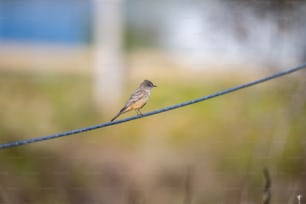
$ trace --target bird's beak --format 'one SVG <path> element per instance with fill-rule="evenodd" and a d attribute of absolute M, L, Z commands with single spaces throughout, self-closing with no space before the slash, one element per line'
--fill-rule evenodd
<path fill-rule="evenodd" d="M 157 86 L 153 84 L 153 87 L 157 87 Z"/>

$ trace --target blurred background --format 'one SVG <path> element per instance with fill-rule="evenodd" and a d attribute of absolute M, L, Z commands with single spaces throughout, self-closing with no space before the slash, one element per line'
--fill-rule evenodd
<path fill-rule="evenodd" d="M 1 143 L 47 135 L 109 121 L 122 107 L 133 90 L 145 79 L 150 80 L 159 87 L 152 90 L 152 98 L 142 111 L 150 111 L 206 95 L 265 76 L 274 72 L 301 64 L 306 61 L 306 2 L 297 0 L 192 0 L 77 0 L 0 0 L 0 139 Z M 267 179 L 262 172 L 265 167 L 271 180 L 271 203 L 298 203 L 297 195 L 306 196 L 306 151 L 306 109 L 305 70 L 294 74 L 194 105 L 139 120 L 63 138 L 8 149 L 0 150 L 0 203 L 116 203 L 141 204 L 261 203 Z M 133 116 L 134 111 L 120 117 Z"/>

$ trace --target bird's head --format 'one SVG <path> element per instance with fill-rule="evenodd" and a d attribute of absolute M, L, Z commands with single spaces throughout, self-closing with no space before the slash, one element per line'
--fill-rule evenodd
<path fill-rule="evenodd" d="M 158 87 L 152 83 L 152 82 L 148 80 L 144 80 L 142 83 L 143 86 L 146 87 L 151 88 Z"/>

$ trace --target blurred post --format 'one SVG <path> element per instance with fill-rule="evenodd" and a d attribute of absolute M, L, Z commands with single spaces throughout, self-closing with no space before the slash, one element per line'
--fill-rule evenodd
<path fill-rule="evenodd" d="M 123 82 L 122 43 L 123 22 L 122 15 L 123 0 L 93 0 L 94 12 L 94 69 L 94 77 L 95 81 L 94 88 L 95 99 L 97 104 L 101 111 L 111 111 L 114 106 L 118 103 L 121 95 Z"/>

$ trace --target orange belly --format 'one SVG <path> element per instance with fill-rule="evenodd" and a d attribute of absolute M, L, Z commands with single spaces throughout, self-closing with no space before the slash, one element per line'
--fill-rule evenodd
<path fill-rule="evenodd" d="M 130 110 L 139 109 L 140 109 L 146 104 L 147 100 L 146 99 L 142 99 L 134 103 L 130 106 Z"/>

